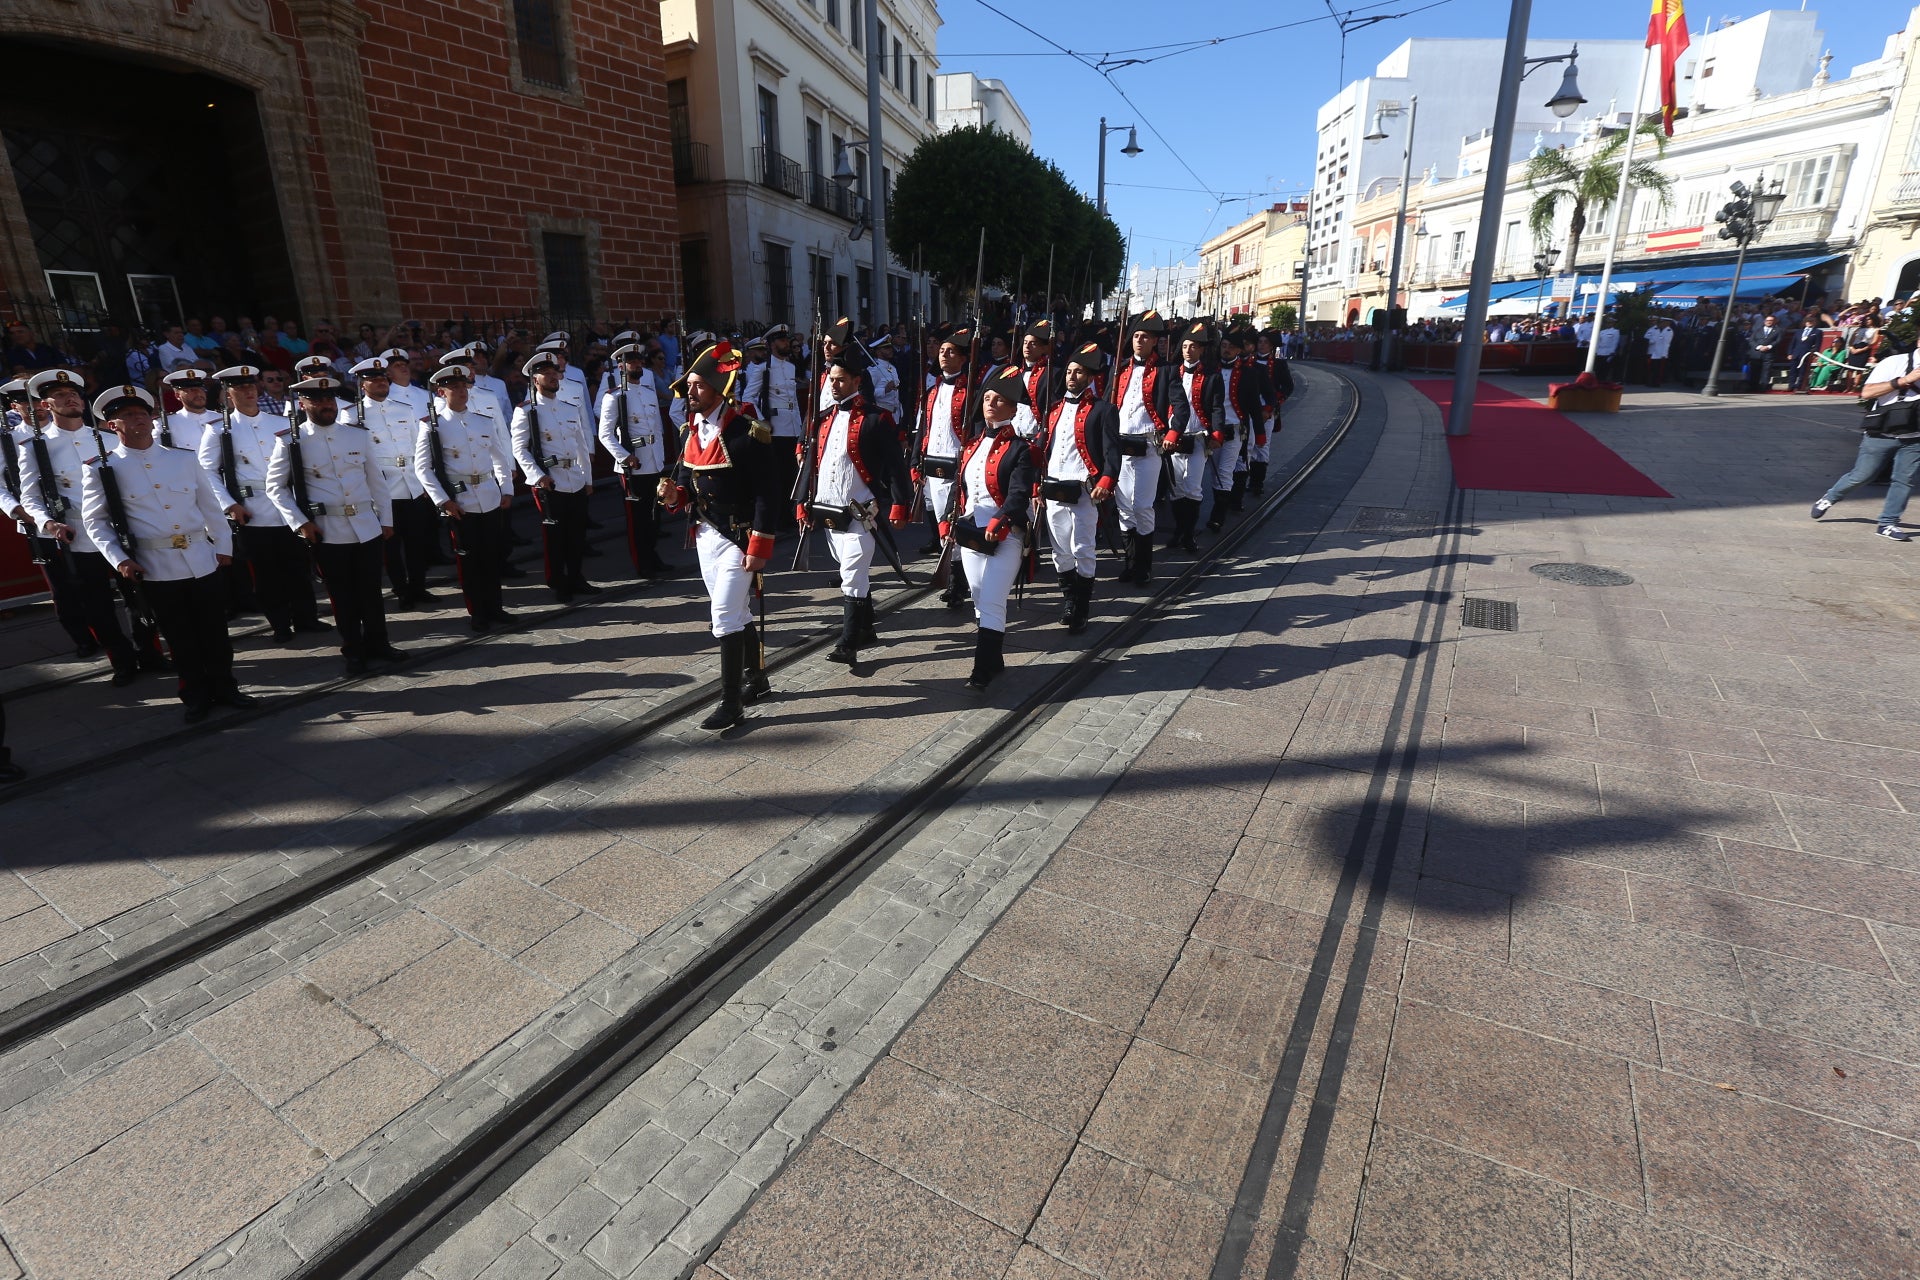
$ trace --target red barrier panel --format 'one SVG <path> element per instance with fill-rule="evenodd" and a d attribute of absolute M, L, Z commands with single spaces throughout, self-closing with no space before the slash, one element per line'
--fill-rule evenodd
<path fill-rule="evenodd" d="M 40 571 L 32 564 L 28 543 L 25 537 L 15 532 L 10 524 L 0 527 L 0 605 L 19 598 L 45 592 L 46 585 Z"/>

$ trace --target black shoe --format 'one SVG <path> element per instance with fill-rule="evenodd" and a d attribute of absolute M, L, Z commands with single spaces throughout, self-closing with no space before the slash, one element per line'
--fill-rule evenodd
<path fill-rule="evenodd" d="M 528 546 L 532 545 L 532 539 L 528 538 L 517 531 L 510 528 L 509 535 L 511 545 L 516 546 Z"/>
<path fill-rule="evenodd" d="M 116 666 L 111 682 L 114 687 L 126 687 L 135 683 L 139 678 L 141 673 L 137 664 L 128 666 Z"/>
<path fill-rule="evenodd" d="M 23 780 L 28 775 L 20 765 L 10 762 L 0 762 L 0 784 L 9 784 Z"/>
<path fill-rule="evenodd" d="M 368 673 L 368 665 L 364 658 L 358 657 L 347 657 L 344 661 L 345 673 L 350 677 L 358 677 Z"/>
<path fill-rule="evenodd" d="M 1064 600 L 1060 621 L 1071 627 L 1077 606 L 1079 574 L 1073 569 L 1060 574 L 1059 580 Z"/>
<path fill-rule="evenodd" d="M 749 665 L 745 671 L 741 700 L 744 705 L 751 706 L 770 696 L 772 692 L 770 682 L 764 670 L 757 666 Z M 749 664 L 756 660 L 750 653 L 748 658 Z"/>
<path fill-rule="evenodd" d="M 516 565 L 505 565 L 499 571 L 499 576 L 504 579 L 520 579 L 528 576 L 526 570 Z"/>
<path fill-rule="evenodd" d="M 423 587 L 410 593 L 410 601 L 416 605 L 437 605 L 441 599 L 440 595 Z"/>
<path fill-rule="evenodd" d="M 561 588 L 554 588 L 552 593 L 557 602 L 564 604 L 570 604 L 574 598 L 574 594 L 571 589 Z"/>
<path fill-rule="evenodd" d="M 370 649 L 366 656 L 371 659 L 383 662 L 401 662 L 407 659 L 407 653 L 391 645 L 387 645 Z"/>
<path fill-rule="evenodd" d="M 205 721 L 211 713 L 212 707 L 210 703 L 195 703 L 186 706 L 183 713 L 183 719 L 186 724 L 193 725 Z"/>
<path fill-rule="evenodd" d="M 828 660 L 844 665 L 853 666 L 858 660 L 860 600 L 850 596 L 842 596 L 843 611 L 841 632 L 838 643 L 828 654 Z"/>
<path fill-rule="evenodd" d="M 388 608 L 392 612 L 406 612 L 418 607 L 412 598 L 396 592 L 392 596 L 393 602 Z"/>
<path fill-rule="evenodd" d="M 485 633 L 490 631 L 492 627 L 491 621 L 485 617 L 469 616 L 469 628 L 476 633 Z"/>
<path fill-rule="evenodd" d="M 214 702 L 236 709 L 246 709 L 258 705 L 258 700 L 254 697 L 241 691 L 237 686 L 226 692 L 215 696 Z"/>
<path fill-rule="evenodd" d="M 518 616 L 508 612 L 504 609 L 499 609 L 488 615 L 488 621 L 493 624 L 500 625 L 510 625 L 518 621 Z"/>
<path fill-rule="evenodd" d="M 293 640 L 295 634 L 293 628 L 275 628 L 272 634 L 273 640 L 282 645 L 290 644 Z"/>
<path fill-rule="evenodd" d="M 572 590 L 576 595 L 589 597 L 596 596 L 604 593 L 604 589 L 582 578 L 573 583 Z"/>
<path fill-rule="evenodd" d="M 89 638 L 76 644 L 75 655 L 76 660 L 88 660 L 101 653 L 101 647 L 96 640 Z"/>
<path fill-rule="evenodd" d="M 295 623 L 295 630 L 304 633 L 324 633 L 334 630 L 334 625 L 327 621 L 316 618 Z"/>
<path fill-rule="evenodd" d="M 141 654 L 138 660 L 138 664 L 141 671 L 151 673 L 166 673 L 173 670 L 173 663 L 163 654 L 150 651 L 146 651 Z"/>
<path fill-rule="evenodd" d="M 720 637 L 722 695 L 719 703 L 701 723 L 700 728 L 710 731 L 723 730 L 740 722 L 744 717 L 742 697 L 747 636 L 743 631 Z"/>

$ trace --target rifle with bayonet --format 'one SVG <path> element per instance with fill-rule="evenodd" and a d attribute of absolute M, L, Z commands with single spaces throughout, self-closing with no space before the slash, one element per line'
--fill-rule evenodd
<path fill-rule="evenodd" d="M 801 415 L 803 434 L 801 464 L 790 500 L 800 508 L 797 545 L 792 569 L 800 573 L 810 569 L 811 511 L 817 486 L 817 461 L 816 456 L 819 377 L 821 373 L 823 315 L 816 291 L 813 328 L 809 343 L 808 390 Z"/>

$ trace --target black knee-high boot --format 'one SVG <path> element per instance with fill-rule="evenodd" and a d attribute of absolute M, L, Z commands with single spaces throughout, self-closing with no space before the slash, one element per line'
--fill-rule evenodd
<path fill-rule="evenodd" d="M 1070 590 L 1069 602 L 1065 619 L 1068 633 L 1077 635 L 1085 631 L 1089 619 L 1091 598 L 1094 581 L 1092 577 L 1076 574 Z"/>
<path fill-rule="evenodd" d="M 1198 550 L 1193 537 L 1198 523 L 1201 503 L 1200 499 L 1178 499 L 1174 504 L 1176 535 L 1172 546 L 1196 555 Z"/>
<path fill-rule="evenodd" d="M 1004 668 L 1003 649 L 1004 633 L 983 628 L 977 632 L 973 669 L 966 683 L 966 689 L 981 693 Z"/>
<path fill-rule="evenodd" d="M 1249 461 L 1249 472 L 1250 478 L 1247 485 L 1248 490 L 1256 495 L 1264 493 L 1266 478 L 1269 462 L 1258 460 Z"/>
<path fill-rule="evenodd" d="M 1080 579 L 1079 573 L 1074 570 L 1060 572 L 1059 581 L 1064 601 L 1061 621 L 1071 628 L 1077 599 L 1077 585 Z"/>
<path fill-rule="evenodd" d="M 851 665 L 857 661 L 859 642 L 859 599 L 849 596 L 842 596 L 843 614 L 841 635 L 838 643 L 828 656 L 830 661 Z"/>
<path fill-rule="evenodd" d="M 724 729 L 739 722 L 743 717 L 742 690 L 748 634 L 743 631 L 720 637 L 722 694 L 720 702 L 701 724 L 701 729 L 712 730 Z"/>
<path fill-rule="evenodd" d="M 1150 544 L 1151 540 L 1136 532 L 1123 530 L 1122 543 L 1121 567 L 1116 576 L 1117 582 L 1128 583 L 1134 580 L 1135 569 L 1139 556 L 1139 545 L 1144 540 Z"/>
<path fill-rule="evenodd" d="M 871 647 L 880 643 L 875 624 L 875 611 L 871 596 L 860 598 L 856 612 L 857 634 L 860 647 Z"/>
<path fill-rule="evenodd" d="M 1153 561 L 1154 547 L 1151 538 L 1143 537 L 1138 541 L 1131 580 L 1138 585 L 1146 585 L 1151 581 L 1153 574 Z"/>
<path fill-rule="evenodd" d="M 1248 487 L 1250 471 L 1235 472 L 1231 494 L 1230 506 L 1232 511 L 1239 512 L 1244 511 L 1244 495 Z M 1249 469 L 1253 464 L 1249 463 Z"/>

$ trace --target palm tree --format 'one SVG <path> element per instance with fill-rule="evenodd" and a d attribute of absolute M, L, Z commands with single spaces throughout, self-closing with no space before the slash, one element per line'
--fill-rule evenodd
<path fill-rule="evenodd" d="M 1611 133 L 1584 161 L 1571 158 L 1569 150 L 1546 150 L 1529 157 L 1526 173 L 1528 189 L 1540 189 L 1529 208 L 1529 226 L 1537 244 L 1549 242 L 1560 204 L 1571 201 L 1572 211 L 1565 264 L 1569 268 L 1576 264 L 1589 209 L 1618 201 L 1621 158 L 1628 135 L 1624 129 Z M 1650 115 L 1641 122 L 1630 182 L 1638 195 L 1655 195 L 1663 212 L 1672 204 L 1672 183 L 1653 161 L 1640 159 L 1647 140 L 1652 142 L 1656 160 L 1664 155 L 1667 140 L 1657 115 Z"/>

